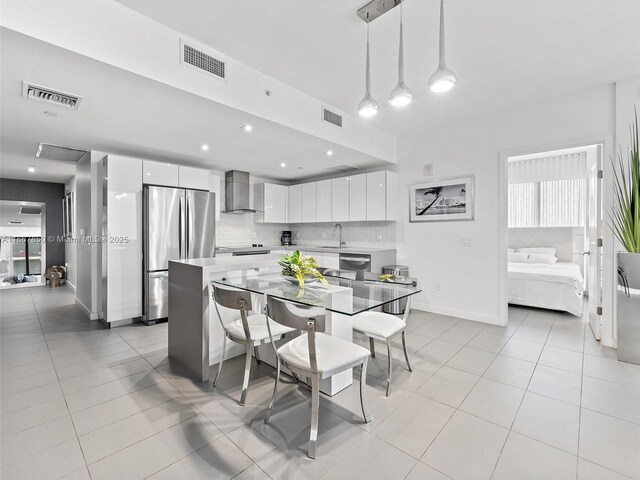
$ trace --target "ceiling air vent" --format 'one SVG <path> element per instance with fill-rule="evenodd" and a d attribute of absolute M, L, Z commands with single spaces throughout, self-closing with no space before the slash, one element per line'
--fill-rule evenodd
<path fill-rule="evenodd" d="M 78 109 L 83 97 L 76 95 L 52 89 L 48 87 L 33 84 L 23 81 L 22 86 L 22 95 L 27 98 L 39 100 L 76 110 Z"/>
<path fill-rule="evenodd" d="M 342 128 L 343 122 L 343 118 L 342 116 L 323 107 L 323 121 L 334 125 L 338 127 Z"/>
<path fill-rule="evenodd" d="M 20 208 L 19 213 L 25 215 L 40 215 L 41 213 L 41 207 L 24 207 L 24 206 Z"/>
<path fill-rule="evenodd" d="M 196 48 L 192 42 L 187 43 L 186 41 L 181 40 L 181 54 L 180 63 L 208 74 L 220 79 L 226 79 L 227 72 L 226 61 L 204 52 L 202 48 Z"/>
<path fill-rule="evenodd" d="M 87 152 L 88 151 L 51 144 L 44 143 L 40 143 L 36 155 L 37 158 L 67 162 L 71 162 L 76 163 L 80 161 Z"/>

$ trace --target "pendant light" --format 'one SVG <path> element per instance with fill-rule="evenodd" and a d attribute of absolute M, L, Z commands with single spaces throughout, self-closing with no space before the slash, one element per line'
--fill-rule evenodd
<path fill-rule="evenodd" d="M 389 99 L 390 104 L 397 107 L 402 107 L 411 103 L 413 96 L 413 92 L 404 84 L 404 70 L 403 47 L 403 1 L 401 0 L 400 19 L 399 57 L 398 58 L 398 82 L 396 86 L 390 94 Z"/>
<path fill-rule="evenodd" d="M 447 68 L 445 61 L 445 44 L 444 21 L 444 13 L 443 0 L 441 0 L 440 9 L 440 25 L 439 48 L 439 64 L 437 70 L 430 78 L 428 84 L 431 91 L 439 93 L 449 91 L 455 84 L 457 79 L 454 72 Z"/>
<path fill-rule="evenodd" d="M 378 104 L 372 96 L 370 89 L 370 59 L 369 36 L 369 15 L 367 12 L 367 36 L 366 59 L 366 89 L 364 97 L 358 104 L 358 112 L 361 117 L 370 117 L 376 115 L 379 107 Z"/>

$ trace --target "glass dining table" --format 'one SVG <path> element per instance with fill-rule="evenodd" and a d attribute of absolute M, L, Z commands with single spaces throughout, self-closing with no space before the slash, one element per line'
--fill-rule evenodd
<path fill-rule="evenodd" d="M 230 287 L 261 295 L 274 297 L 312 307 L 321 307 L 330 312 L 347 316 L 351 316 L 383 306 L 390 303 L 410 297 L 421 292 L 415 279 L 410 277 L 398 277 L 394 279 L 381 280 L 378 274 L 366 273 L 363 280 L 352 280 L 347 272 L 335 270 L 330 273 L 325 273 L 325 278 L 330 286 L 326 286 L 318 280 L 311 282 L 307 281 L 304 288 L 287 280 L 277 271 L 261 271 L 245 270 L 236 275 L 225 275 L 218 279 L 212 279 L 213 284 Z"/>
<path fill-rule="evenodd" d="M 264 304 L 269 296 L 311 307 L 319 307 L 325 310 L 326 333 L 348 341 L 353 341 L 353 316 L 412 296 L 421 292 L 414 278 L 398 278 L 382 281 L 377 274 L 366 274 L 362 280 L 354 280 L 350 277 L 353 273 L 338 271 L 325 272 L 325 277 L 329 285 L 325 285 L 319 281 L 305 282 L 305 288 L 301 288 L 297 283 L 293 284 L 281 275 L 278 268 L 270 271 L 250 269 L 233 272 L 227 272 L 211 279 L 213 285 L 238 289 L 253 293 L 256 297 L 254 311 L 259 311 L 259 304 Z M 333 395 L 352 384 L 353 377 L 350 370 L 320 381 L 320 390 L 329 395 Z M 272 365 L 277 364 L 273 348 L 263 348 L 260 354 L 262 361 Z"/>

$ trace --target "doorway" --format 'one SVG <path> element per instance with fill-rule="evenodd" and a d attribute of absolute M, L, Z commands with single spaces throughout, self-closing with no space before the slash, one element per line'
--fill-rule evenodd
<path fill-rule="evenodd" d="M 45 285 L 46 255 L 46 249 L 43 241 L 46 237 L 46 207 L 44 203 L 34 202 L 8 201 L 3 200 L 0 203 L 0 288 L 4 289 L 32 287 Z"/>
<path fill-rule="evenodd" d="M 504 163 L 504 224 L 506 257 L 503 287 L 504 311 L 511 304 L 562 311 L 587 319 L 595 338 L 599 340 L 602 335 L 603 291 L 603 214 L 602 173 L 605 142 L 585 143 L 564 148 L 544 149 L 503 155 Z"/>

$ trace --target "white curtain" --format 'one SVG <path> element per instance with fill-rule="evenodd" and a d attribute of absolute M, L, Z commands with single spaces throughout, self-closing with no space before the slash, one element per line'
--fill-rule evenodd
<path fill-rule="evenodd" d="M 556 227 L 583 226 L 585 222 L 586 182 L 586 152 L 579 152 L 574 154 L 550 157 L 535 158 L 509 162 L 509 199 L 508 224 L 510 228 L 527 227 Z"/>
<path fill-rule="evenodd" d="M 13 264 L 12 259 L 12 237 L 2 237 L 0 240 L 0 277 L 8 276 L 12 274 L 12 268 Z"/>

